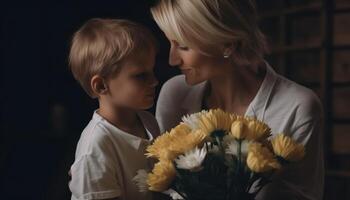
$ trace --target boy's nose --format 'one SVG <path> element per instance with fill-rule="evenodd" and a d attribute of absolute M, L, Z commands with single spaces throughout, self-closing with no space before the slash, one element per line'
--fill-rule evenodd
<path fill-rule="evenodd" d="M 158 79 L 153 75 L 151 82 L 151 86 L 154 87 L 156 87 L 159 83 Z"/>
<path fill-rule="evenodd" d="M 159 83 L 160 82 L 156 79 L 155 79 L 152 85 L 154 87 L 156 87 Z"/>

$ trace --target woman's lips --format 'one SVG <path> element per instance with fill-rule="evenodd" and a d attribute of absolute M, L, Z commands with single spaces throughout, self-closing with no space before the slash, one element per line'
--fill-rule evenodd
<path fill-rule="evenodd" d="M 180 68 L 180 69 L 182 73 L 186 73 L 190 71 L 192 69 L 188 68 Z"/>

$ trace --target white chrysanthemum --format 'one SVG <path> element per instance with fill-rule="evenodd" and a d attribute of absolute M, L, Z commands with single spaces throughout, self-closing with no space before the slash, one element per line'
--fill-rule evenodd
<path fill-rule="evenodd" d="M 205 114 L 209 112 L 205 110 L 204 110 L 200 112 L 199 112 L 189 115 L 185 115 L 182 117 L 182 121 L 187 125 L 193 130 L 199 129 L 198 128 L 198 120 L 200 116 Z"/>
<path fill-rule="evenodd" d="M 183 200 L 184 198 L 175 191 L 172 189 L 168 189 L 170 190 L 167 190 L 163 192 L 161 193 L 163 193 L 170 196 L 173 200 Z"/>
<path fill-rule="evenodd" d="M 183 169 L 185 169 L 193 171 L 198 171 L 202 169 L 201 165 L 206 155 L 207 151 L 205 148 L 198 149 L 200 148 L 197 147 L 193 149 L 186 152 L 185 153 L 184 155 L 180 155 L 176 160 L 175 158 L 175 163 L 176 163 L 178 168 Z"/>
<path fill-rule="evenodd" d="M 235 140 L 230 142 L 229 142 L 227 147 L 226 149 L 226 153 L 229 154 L 237 156 L 238 154 L 238 145 L 239 145 L 237 141 Z M 247 156 L 249 147 L 249 142 L 247 140 L 243 140 L 241 144 L 241 155 L 245 157 Z"/>
<path fill-rule="evenodd" d="M 137 175 L 132 179 L 133 181 L 137 186 L 140 192 L 147 192 L 148 190 L 147 180 L 148 176 L 148 172 L 146 170 L 142 169 L 141 169 L 137 171 Z"/>

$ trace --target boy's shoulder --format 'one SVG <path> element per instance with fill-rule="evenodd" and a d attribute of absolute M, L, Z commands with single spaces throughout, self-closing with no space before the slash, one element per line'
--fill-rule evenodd
<path fill-rule="evenodd" d="M 90 155 L 107 151 L 109 151 L 109 147 L 114 145 L 113 144 L 113 139 L 111 136 L 110 131 L 103 122 L 102 120 L 95 116 L 95 113 L 93 117 L 89 123 L 85 128 L 82 133 L 78 143 L 77 151 L 77 155 L 85 155 L 90 154 Z"/>

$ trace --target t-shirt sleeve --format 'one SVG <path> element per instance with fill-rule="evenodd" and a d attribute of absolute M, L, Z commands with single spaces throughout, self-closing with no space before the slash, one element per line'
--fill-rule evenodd
<path fill-rule="evenodd" d="M 69 187 L 72 193 L 72 199 L 104 199 L 113 198 L 117 197 L 121 195 L 121 191 L 120 186 L 116 178 L 115 171 L 111 165 L 106 159 L 102 158 L 98 158 L 92 155 L 84 155 L 77 161 L 72 165 L 71 170 L 72 178 L 69 184 Z"/>
<path fill-rule="evenodd" d="M 72 199 L 109 199 L 121 196 L 121 191 L 120 180 L 118 180 L 117 175 L 118 165 L 115 153 L 112 147 L 111 141 L 108 136 L 101 131 L 96 131 L 99 127 L 95 127 L 94 132 L 88 142 L 84 143 L 84 153 L 80 153 L 71 167 L 71 180 L 69 184 L 69 187 L 72 193 Z"/>

